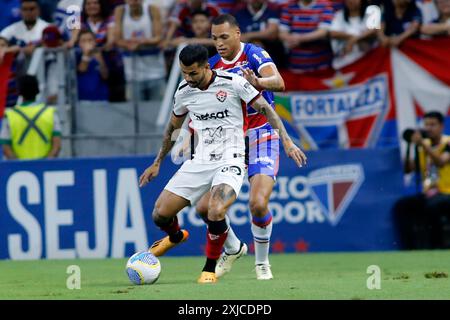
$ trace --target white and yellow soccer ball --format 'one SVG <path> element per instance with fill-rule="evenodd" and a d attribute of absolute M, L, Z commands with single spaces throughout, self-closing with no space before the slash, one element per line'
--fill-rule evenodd
<path fill-rule="evenodd" d="M 149 252 L 145 251 L 141 251 L 136 253 L 130 257 L 128 261 L 126 266 L 126 270 L 129 280 L 133 283 L 139 285 L 147 284 L 151 284 L 155 283 L 158 279 L 160 275 L 161 271 L 161 265 L 159 259 Z"/>

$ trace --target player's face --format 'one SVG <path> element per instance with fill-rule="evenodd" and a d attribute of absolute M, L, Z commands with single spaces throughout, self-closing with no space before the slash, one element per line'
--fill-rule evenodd
<path fill-rule="evenodd" d="M 227 22 L 219 25 L 213 25 L 211 29 L 212 38 L 215 44 L 215 46 L 220 56 L 227 60 L 232 60 L 239 50 L 240 48 L 240 31 L 238 27 L 232 26 Z"/>
<path fill-rule="evenodd" d="M 209 65 L 208 63 L 201 65 L 197 63 L 195 63 L 190 66 L 185 66 L 181 61 L 180 64 L 181 68 L 183 76 L 183 77 L 191 88 L 197 88 L 205 84 L 204 83 L 206 78 L 207 72 L 209 69 Z"/>
<path fill-rule="evenodd" d="M 424 128 L 425 130 L 428 134 L 431 139 L 435 139 L 439 138 L 442 134 L 444 127 L 443 129 L 443 124 L 440 123 L 437 119 L 433 118 L 425 118 L 424 121 Z"/>

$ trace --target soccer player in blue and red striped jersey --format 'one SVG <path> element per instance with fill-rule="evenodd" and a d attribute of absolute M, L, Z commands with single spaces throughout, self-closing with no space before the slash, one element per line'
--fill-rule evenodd
<path fill-rule="evenodd" d="M 332 52 L 330 44 L 327 38 L 328 30 L 334 15 L 332 7 L 326 2 L 320 2 L 316 0 L 299 0 L 301 1 L 291 3 L 282 9 L 280 28 L 280 37 L 290 50 L 289 67 L 292 72 L 304 72 L 313 71 L 330 68 L 332 61 Z"/>
<path fill-rule="evenodd" d="M 264 115 L 254 110 L 251 106 L 247 106 L 248 120 L 248 128 L 247 135 L 249 142 L 249 155 L 248 174 L 250 185 L 250 211 L 252 215 L 251 229 L 254 237 L 256 274 L 258 280 L 267 280 L 273 278 L 269 262 L 269 244 L 272 231 L 272 215 L 268 207 L 269 200 L 275 181 L 278 169 L 279 151 L 279 138 L 277 132 L 273 129 Z M 223 70 L 244 76 L 255 88 L 259 90 L 270 105 L 274 108 L 274 97 L 272 91 L 284 91 L 284 82 L 269 54 L 263 49 L 253 44 L 241 42 L 239 24 L 232 15 L 226 14 L 213 19 L 211 32 L 218 54 L 210 59 L 209 63 L 212 69 Z M 218 261 L 216 269 L 216 276 L 219 277 L 229 271 L 233 262 L 247 252 L 247 246 L 239 240 L 230 227 L 224 247 L 225 250 Z M 210 194 L 206 193 L 197 204 L 197 210 L 204 218 L 206 215 Z M 302 160 L 305 164 L 306 158 L 301 150 Z"/>

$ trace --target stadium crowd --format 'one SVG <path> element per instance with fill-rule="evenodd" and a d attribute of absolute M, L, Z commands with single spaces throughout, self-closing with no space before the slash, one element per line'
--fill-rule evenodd
<path fill-rule="evenodd" d="M 0 39 L 0 63 L 4 63 L 7 52 L 14 57 L 6 107 L 13 107 L 17 101 L 17 86 L 14 78 L 24 73 L 37 47 L 72 49 L 76 60 L 79 99 L 117 102 L 130 100 L 131 84 L 138 88 L 139 100 L 161 99 L 176 47 L 183 43 L 199 43 L 208 47 L 211 55 L 216 53 L 210 35 L 210 24 L 212 19 L 222 13 L 233 13 L 240 25 L 243 41 L 258 44 L 267 50 L 279 68 L 293 73 L 322 72 L 333 68 L 338 69 L 362 57 L 365 52 L 378 45 L 394 47 L 399 46 L 406 39 L 412 37 L 446 36 L 450 35 L 450 0 L 427 1 L 423 0 L 273 0 L 110 0 L 1 0 Z M 57 93 L 55 56 L 46 56 L 48 94 L 46 102 L 55 103 Z M 381 25 L 376 25 L 377 11 L 366 10 L 371 4 L 381 7 Z"/>

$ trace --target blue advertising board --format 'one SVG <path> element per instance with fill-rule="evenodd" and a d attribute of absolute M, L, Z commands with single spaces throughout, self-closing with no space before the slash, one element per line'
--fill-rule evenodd
<path fill-rule="evenodd" d="M 153 223 L 151 215 L 155 201 L 169 179 L 179 167 L 166 158 L 159 176 L 144 188 L 138 188 L 138 177 L 152 161 L 152 157 L 128 157 L 120 158 L 65 159 L 44 161 L 0 161 L 0 259 L 123 258 L 139 250 L 145 250 L 151 243 L 164 235 Z M 392 250 L 397 248 L 397 238 L 393 223 L 391 209 L 394 202 L 402 195 L 403 189 L 400 157 L 398 149 L 327 150 L 308 152 L 308 165 L 299 169 L 292 160 L 283 155 L 280 159 L 280 170 L 270 203 L 274 223 L 271 246 L 271 252 L 306 252 Z M 202 220 L 195 212 L 195 208 L 186 208 L 178 214 L 180 224 L 191 232 L 189 240 L 173 250 L 169 255 L 202 255 L 206 238 L 206 229 Z M 228 212 L 235 233 L 251 246 L 252 240 L 248 208 L 249 188 L 247 181 L 237 199 Z"/>

